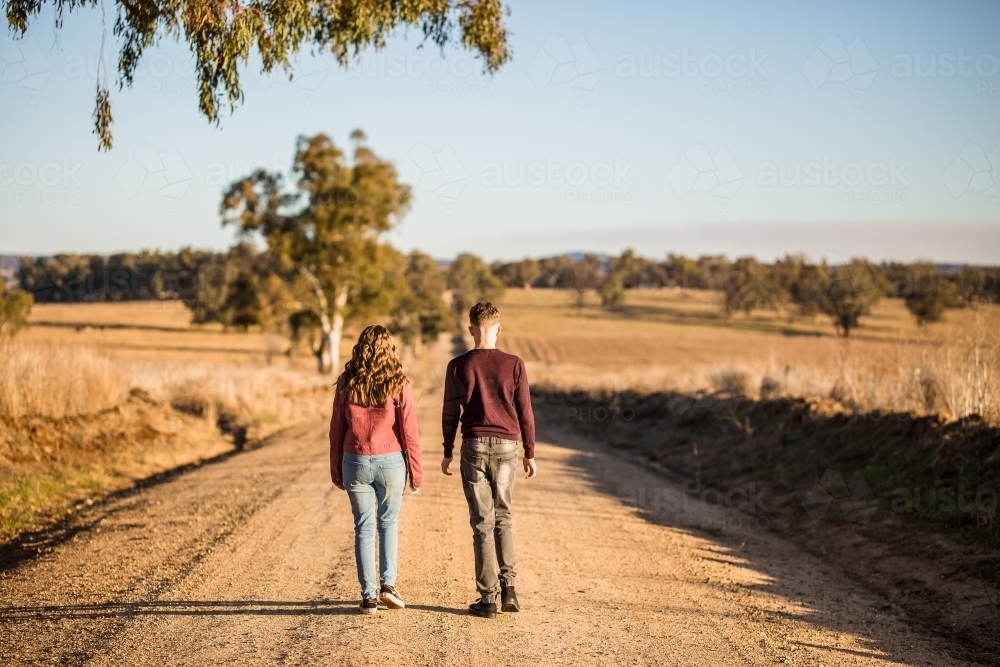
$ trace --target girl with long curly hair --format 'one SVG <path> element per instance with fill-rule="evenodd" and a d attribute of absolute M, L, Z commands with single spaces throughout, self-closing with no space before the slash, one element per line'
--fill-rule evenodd
<path fill-rule="evenodd" d="M 412 492 L 416 493 L 423 484 L 419 436 L 412 388 L 405 375 L 391 334 L 383 325 L 372 325 L 362 331 L 342 374 L 338 377 L 330 429 L 330 460 L 332 481 L 339 489 L 348 491 L 355 525 L 355 554 L 362 595 L 361 612 L 375 614 L 380 600 L 389 609 L 400 609 L 406 606 L 395 586 L 398 543 L 397 522 L 407 475 Z M 379 577 L 380 588 L 376 588 L 374 548 L 376 528 L 379 536 Z"/>

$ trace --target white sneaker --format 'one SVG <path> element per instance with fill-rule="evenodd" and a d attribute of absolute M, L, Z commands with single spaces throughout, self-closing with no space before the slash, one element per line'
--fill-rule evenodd
<path fill-rule="evenodd" d="M 383 585 L 381 588 L 380 599 L 389 609 L 401 609 L 405 608 L 405 603 L 397 590 L 393 586 L 387 585 Z"/>

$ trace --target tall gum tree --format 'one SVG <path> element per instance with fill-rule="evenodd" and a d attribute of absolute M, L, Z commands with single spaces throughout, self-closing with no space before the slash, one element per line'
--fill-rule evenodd
<path fill-rule="evenodd" d="M 400 253 L 383 241 L 381 236 L 397 225 L 410 206 L 411 188 L 399 182 L 395 167 L 375 155 L 366 145 L 364 135 L 358 130 L 351 134 L 355 147 L 351 161 L 325 134 L 298 138 L 293 173 L 297 180 L 294 192 L 284 190 L 281 175 L 260 170 L 230 185 L 220 206 L 223 225 L 235 225 L 242 236 L 258 236 L 264 241 L 272 269 L 288 279 L 293 301 L 286 307 L 318 324 L 321 332 L 320 343 L 314 350 L 320 372 L 328 372 L 340 366 L 339 349 L 346 320 L 390 309 L 398 291 Z"/>

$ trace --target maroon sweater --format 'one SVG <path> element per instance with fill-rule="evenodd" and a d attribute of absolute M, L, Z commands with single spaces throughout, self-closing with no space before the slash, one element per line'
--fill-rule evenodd
<path fill-rule="evenodd" d="M 473 349 L 449 362 L 446 373 L 442 421 L 444 439 L 444 456 L 451 457 L 459 424 L 463 438 L 496 437 L 512 440 L 522 439 L 525 458 L 534 458 L 535 430 L 527 376 L 524 363 L 520 358 L 497 349 Z"/>

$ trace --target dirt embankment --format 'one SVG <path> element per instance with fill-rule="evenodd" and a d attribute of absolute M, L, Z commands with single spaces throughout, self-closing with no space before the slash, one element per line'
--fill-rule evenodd
<path fill-rule="evenodd" d="M 57 417 L 37 415 L 0 418 L 0 544 L 22 533 L 39 530 L 95 502 L 107 494 L 127 487 L 151 476 L 252 446 L 286 425 L 272 421 L 262 424 L 248 405 L 223 403 L 193 394 L 165 402 L 136 387 L 120 405 L 88 415 Z M 301 401 L 327 401 L 326 396 L 315 396 L 309 391 Z"/>
<path fill-rule="evenodd" d="M 570 429 L 607 442 L 686 487 L 687 496 L 741 511 L 758 527 L 782 535 L 850 574 L 917 622 L 960 646 L 962 658 L 1000 665 L 1000 623 L 997 606 L 1000 577 L 1000 431 L 973 417 L 951 422 L 938 418 L 885 413 L 851 414 L 830 401 L 813 402 L 789 399 L 756 401 L 725 394 L 684 395 L 675 393 L 594 395 L 538 389 L 535 408 Z M 680 498 L 636 496 L 638 506 L 666 506 L 684 501 Z M 710 523 L 695 527 L 718 536 L 730 531 L 726 523 Z"/>

